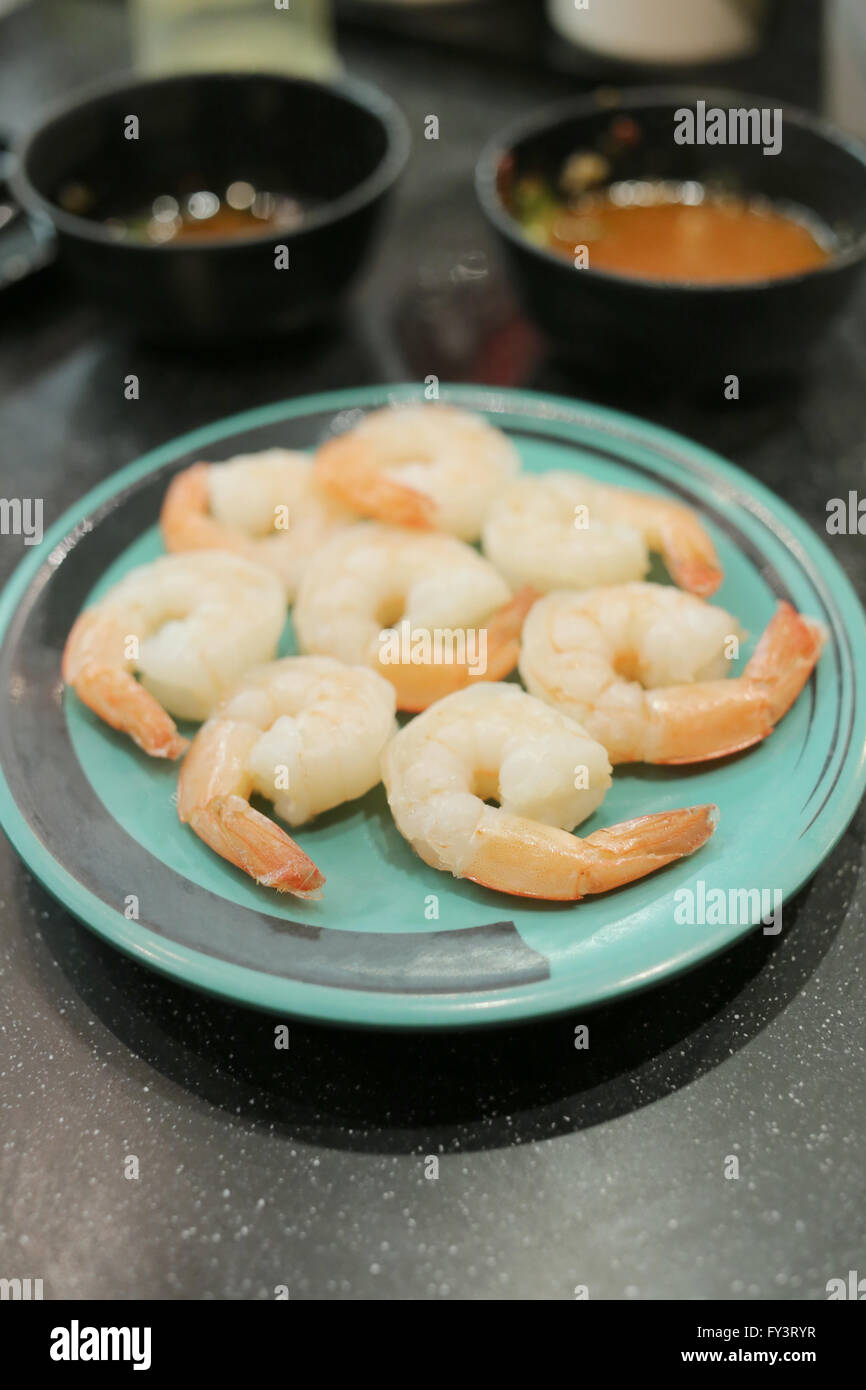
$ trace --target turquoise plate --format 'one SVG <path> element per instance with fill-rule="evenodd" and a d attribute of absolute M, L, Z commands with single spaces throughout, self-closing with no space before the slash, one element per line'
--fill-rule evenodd
<path fill-rule="evenodd" d="M 380 789 L 300 830 L 297 837 L 328 878 L 322 902 L 304 903 L 267 892 L 215 856 L 176 820 L 173 768 L 149 759 L 98 722 L 60 683 L 60 653 L 78 609 L 131 567 L 160 553 L 156 524 L 161 497 L 173 472 L 202 456 L 215 460 L 274 445 L 311 448 L 362 410 L 421 394 L 412 386 L 333 393 L 250 411 L 167 444 L 108 479 L 61 519 L 17 571 L 0 604 L 0 809 L 5 830 L 37 878 L 83 923 L 147 966 L 213 994 L 283 1015 L 367 1026 L 467 1026 L 538 1017 L 618 997 L 669 977 L 722 950 L 751 928 L 779 930 L 777 906 L 812 876 L 848 824 L 863 791 L 866 732 L 866 620 L 849 583 L 824 546 L 784 503 L 734 467 L 685 439 L 618 413 L 564 399 L 477 387 L 443 388 L 443 398 L 487 415 L 513 437 L 528 471 L 576 467 L 597 478 L 683 499 L 700 509 L 720 551 L 726 577 L 716 601 L 737 615 L 752 634 L 742 662 L 782 596 L 825 622 L 831 637 L 814 678 L 772 737 L 747 754 L 690 770 L 623 767 L 602 808 L 580 833 L 644 813 L 713 800 L 722 817 L 714 838 L 697 855 L 615 893 L 571 905 L 536 904 L 461 883 L 424 865 L 398 835 Z M 283 650 L 294 650 L 288 628 Z"/>

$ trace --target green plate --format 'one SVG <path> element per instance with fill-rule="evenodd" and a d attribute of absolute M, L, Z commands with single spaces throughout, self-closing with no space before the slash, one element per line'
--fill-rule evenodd
<path fill-rule="evenodd" d="M 177 821 L 174 800 L 176 769 L 149 759 L 97 721 L 60 683 L 60 656 L 66 634 L 79 608 L 132 566 L 159 554 L 158 509 L 170 476 L 198 458 L 220 459 L 270 446 L 313 447 L 360 411 L 422 394 L 416 386 L 333 393 L 252 410 L 169 443 L 109 478 L 62 518 L 16 572 L 0 604 L 0 768 L 0 811 L 8 836 L 36 876 L 77 918 L 124 951 L 158 971 L 219 996 L 279 1014 L 367 1026 L 459 1027 L 538 1017 L 619 997 L 682 971 L 734 942 L 812 875 L 847 826 L 864 788 L 866 729 L 866 623 L 858 599 L 826 548 L 784 503 L 737 469 L 685 439 L 618 413 L 565 399 L 478 387 L 442 388 L 442 398 L 487 415 L 513 437 L 528 471 L 575 467 L 603 480 L 682 498 L 701 510 L 718 546 L 726 576 L 716 601 L 738 616 L 756 639 L 782 596 L 825 622 L 831 637 L 815 676 L 772 737 L 744 755 L 693 769 L 622 767 L 603 806 L 580 832 L 649 812 L 707 801 L 719 803 L 722 819 L 713 839 L 697 855 L 615 893 L 571 905 L 539 904 L 495 894 L 427 868 L 396 832 L 380 789 L 298 831 L 298 839 L 328 878 L 322 902 L 304 903 L 265 891 L 214 855 Z M 294 650 L 288 624 L 282 650 Z"/>

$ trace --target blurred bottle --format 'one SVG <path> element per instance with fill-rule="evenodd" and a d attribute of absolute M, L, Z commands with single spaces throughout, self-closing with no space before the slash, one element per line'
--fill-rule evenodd
<path fill-rule="evenodd" d="M 578 46 L 608 58 L 628 63 L 663 65 L 715 63 L 741 57 L 754 52 L 760 41 L 766 7 L 765 0 L 547 0 L 550 23 L 561 35 Z"/>
<path fill-rule="evenodd" d="M 833 123 L 866 141 L 866 5 L 863 0 L 828 0 L 825 13 L 825 85 L 827 113 Z"/>
<path fill-rule="evenodd" d="M 172 72 L 203 70 L 267 70 L 326 80 L 339 74 L 340 64 L 335 50 L 331 0 L 131 0 L 131 18 L 135 67 L 149 75 Z"/>

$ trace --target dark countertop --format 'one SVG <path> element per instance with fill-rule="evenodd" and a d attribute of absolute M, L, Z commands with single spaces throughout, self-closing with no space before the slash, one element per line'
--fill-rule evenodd
<path fill-rule="evenodd" d="M 4 840 L 0 846 L 0 1275 L 44 1278 L 46 1297 L 268 1299 L 284 1284 L 293 1298 L 566 1298 L 585 1283 L 592 1298 L 824 1298 L 826 1280 L 864 1266 L 863 1059 L 863 809 L 787 915 L 781 937 L 755 936 L 681 980 L 624 1004 L 575 1018 L 468 1037 L 375 1036 L 292 1024 L 290 1051 L 274 1052 L 272 1019 L 203 998 L 148 974 L 77 925 L 36 885 Z M 639 362 L 601 389 L 551 360 L 515 317 L 468 181 L 482 141 L 509 117 L 573 88 L 575 80 L 502 64 L 488 69 L 450 54 L 352 34 L 342 44 L 352 70 L 388 86 L 411 119 L 416 148 L 383 243 L 339 330 L 300 344 L 193 358 L 120 337 L 54 281 L 0 309 L 0 433 L 4 496 L 43 496 L 46 526 L 95 482 L 156 444 L 234 410 L 311 391 L 426 375 L 515 381 L 632 409 L 701 440 L 771 485 L 822 533 L 827 499 L 864 485 L 866 286 L 800 381 L 760 393 L 744 380 L 739 403 L 641 392 Z M 44 101 L 123 56 L 122 14 L 114 5 L 36 4 L 0 20 L 0 123 L 22 129 Z M 812 99 L 808 37 L 764 81 L 770 93 Z M 860 593 L 866 591 L 866 541 L 838 536 L 829 542 Z M 23 551 L 20 538 L 0 537 L 0 575 L 7 577 Z M 440 141 L 420 139 L 424 115 L 440 116 Z M 591 1049 L 574 1050 L 574 1025 L 590 1023 Z M 80 10 L 90 19 L 86 52 L 74 46 Z M 124 400 L 123 377 L 140 376 L 141 400 Z M 739 1157 L 740 1180 L 724 1179 L 726 1155 Z M 425 1178 L 425 1156 L 440 1156 L 439 1180 Z M 139 1157 L 140 1179 L 124 1179 L 124 1160 Z"/>

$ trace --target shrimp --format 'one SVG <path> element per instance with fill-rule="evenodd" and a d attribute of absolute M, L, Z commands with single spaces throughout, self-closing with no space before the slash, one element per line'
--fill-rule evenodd
<path fill-rule="evenodd" d="M 817 663 L 826 635 L 820 624 L 797 614 L 788 603 L 781 604 L 740 677 L 725 679 L 729 653 L 744 635 L 735 617 L 675 588 L 647 583 L 633 583 L 581 593 L 562 591 L 550 593 L 535 605 L 524 627 L 519 673 L 530 692 L 579 720 L 606 748 L 612 762 L 689 763 L 717 758 L 743 750 L 765 738 L 793 704 Z"/>
<path fill-rule="evenodd" d="M 495 497 L 520 471 L 520 458 L 507 436 L 482 418 L 451 406 L 416 404 L 382 408 L 366 416 L 356 427 L 321 446 L 315 457 L 316 478 L 335 498 L 362 515 L 398 525 L 441 530 L 467 541 L 477 540 L 486 515 Z"/>
<path fill-rule="evenodd" d="M 597 808 L 610 784 L 610 766 L 605 749 L 575 721 L 511 684 L 491 684 L 453 693 L 413 720 L 388 744 L 382 758 L 382 774 L 395 824 L 425 863 L 492 889 L 520 896 L 572 901 L 626 884 L 698 849 L 712 834 L 719 812 L 708 805 L 644 816 L 595 832 L 583 840 L 568 832 Z M 484 804 L 493 797 L 499 806 Z"/>
<path fill-rule="evenodd" d="M 254 791 L 272 801 L 277 815 L 295 827 L 324 811 L 363 795 L 380 781 L 379 758 L 396 727 L 394 688 L 366 667 L 349 667 L 328 658 L 288 657 L 248 672 L 196 735 L 181 768 L 178 789 L 178 817 L 217 853 L 264 885 L 302 897 L 318 896 L 324 878 L 316 866 L 284 830 L 248 804 Z"/>
<path fill-rule="evenodd" d="M 315 484 L 312 461 L 305 453 L 276 448 L 214 464 L 198 462 L 175 476 L 167 491 L 159 520 L 166 549 L 175 552 L 215 549 L 233 552 L 275 571 L 285 586 L 289 603 L 293 601 L 305 564 L 326 538 L 357 519 Z"/>
<path fill-rule="evenodd" d="M 711 539 L 694 511 L 684 505 L 663 497 L 601 484 L 574 472 L 551 471 L 539 476 L 519 479 L 495 501 L 482 530 L 483 551 L 514 587 L 527 584 L 542 592 L 565 587 L 583 589 L 641 579 L 649 569 L 649 552 L 658 552 L 678 587 L 705 597 L 717 590 L 724 576 Z"/>
<path fill-rule="evenodd" d="M 92 710 L 111 727 L 125 732 L 150 756 L 176 759 L 187 746 L 170 715 L 192 720 L 204 719 L 236 678 L 250 666 L 273 657 L 287 615 L 283 589 L 274 574 L 237 556 L 215 552 L 163 557 L 132 570 L 103 597 L 80 614 L 67 638 L 62 661 L 63 679 Z"/>
<path fill-rule="evenodd" d="M 432 532 L 425 534 L 366 521 L 328 541 L 306 570 L 292 618 L 301 651 L 335 656 L 347 662 L 373 666 L 395 686 L 399 709 L 415 712 L 475 679 L 499 680 L 515 668 L 523 619 L 536 595 L 531 590 L 512 595 L 503 577 L 473 549 L 455 538 Z"/>

